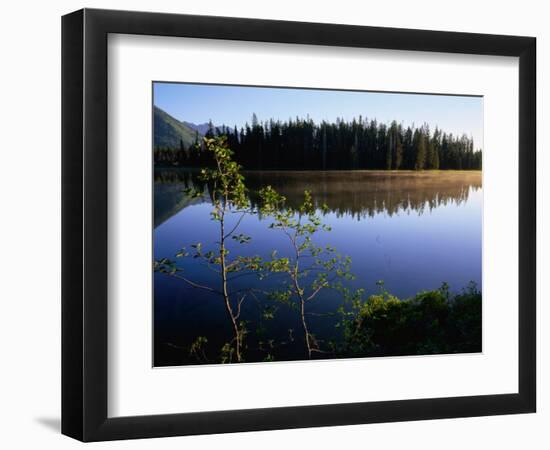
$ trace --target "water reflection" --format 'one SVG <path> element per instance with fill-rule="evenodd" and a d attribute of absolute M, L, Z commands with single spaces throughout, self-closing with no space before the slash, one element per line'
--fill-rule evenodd
<path fill-rule="evenodd" d="M 352 289 L 365 289 L 366 296 L 379 291 L 377 281 L 384 280 L 387 290 L 400 298 L 407 298 L 425 290 L 437 289 L 445 281 L 455 293 L 472 281 L 482 288 L 481 269 L 482 181 L 480 172 L 330 172 L 250 172 L 244 173 L 251 203 L 257 202 L 257 192 L 262 186 L 270 185 L 286 196 L 289 204 L 295 207 L 303 200 L 303 190 L 309 190 L 317 204 L 326 203 L 329 209 L 322 221 L 332 226 L 331 232 L 320 232 L 315 235 L 315 243 L 321 246 L 332 245 L 342 254 L 350 257 L 355 278 L 348 286 Z M 180 281 L 164 274 L 154 273 L 155 367 L 193 363 L 185 350 L 199 336 L 208 336 L 209 353 L 216 354 L 231 334 L 225 311 L 218 295 L 195 289 Z M 184 246 L 199 242 L 210 250 L 219 231 L 210 216 L 208 189 L 200 180 L 196 171 L 168 169 L 155 171 L 154 199 L 155 203 L 154 258 L 172 257 Z M 248 342 L 258 342 L 262 333 L 280 342 L 289 341 L 289 330 L 299 330 L 295 312 L 284 306 L 278 308 L 275 320 L 263 321 L 261 312 L 267 303 L 261 297 L 243 305 L 243 320 L 248 321 L 252 335 Z M 282 257 L 291 250 L 285 237 L 268 228 L 269 219 L 251 215 L 244 219 L 238 230 L 253 238 L 247 246 L 231 243 L 230 251 L 267 258 L 276 249 Z M 318 338 L 326 341 L 339 338 L 335 327 L 336 317 L 327 316 L 339 307 L 342 298 L 336 293 L 328 292 L 310 305 L 311 319 L 311 329 Z M 179 263 L 188 276 L 204 285 L 216 286 L 220 277 L 194 258 L 183 258 Z M 279 348 L 274 355 L 277 361 L 303 359 L 303 348 L 294 343 Z M 256 279 L 244 277 L 235 281 L 233 288 L 260 287 Z M 190 199 L 183 191 L 191 186 L 205 191 L 204 198 Z M 261 360 L 263 353 L 257 348 L 249 348 L 247 355 L 250 361 Z M 278 286 L 277 278 L 261 280 L 262 287 L 269 289 Z"/>
<path fill-rule="evenodd" d="M 259 188 L 270 185 L 287 198 L 287 203 L 291 206 L 297 207 L 303 199 L 304 190 L 309 190 L 318 205 L 326 204 L 331 212 L 340 217 L 345 215 L 360 219 L 381 214 L 392 216 L 401 212 L 409 213 L 413 211 L 420 214 L 440 206 L 451 204 L 459 205 L 467 202 L 471 191 L 478 191 L 482 185 L 481 172 L 403 172 L 327 171 L 258 171 L 244 173 L 249 197 L 253 205 L 257 204 Z M 180 169 L 155 170 L 155 205 L 154 222 L 156 227 L 189 205 L 208 201 L 208 186 L 201 180 L 198 171 Z M 192 200 L 184 193 L 184 189 L 191 187 L 204 191 L 205 198 Z"/>

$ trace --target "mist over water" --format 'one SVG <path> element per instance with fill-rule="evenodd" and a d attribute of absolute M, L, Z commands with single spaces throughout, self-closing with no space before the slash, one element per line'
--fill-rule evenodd
<path fill-rule="evenodd" d="M 298 206 L 303 199 L 304 190 L 309 190 L 316 205 L 327 204 L 328 210 L 323 216 L 323 222 L 332 226 L 332 231 L 315 234 L 316 244 L 335 246 L 340 254 L 350 256 L 355 279 L 350 286 L 374 293 L 378 291 L 377 280 L 383 280 L 386 290 L 401 298 L 407 298 L 423 290 L 437 289 L 445 281 L 455 293 L 474 280 L 481 289 L 482 209 L 482 188 L 481 171 L 392 172 L 360 171 L 257 171 L 243 173 L 252 205 L 258 201 L 258 189 L 270 185 L 285 196 L 290 206 Z M 217 296 L 188 286 L 183 282 L 160 273 L 154 273 L 155 349 L 155 366 L 186 364 L 185 353 L 179 349 L 201 335 L 208 336 L 212 348 L 219 348 L 228 337 L 227 320 L 223 306 Z M 196 171 L 180 169 L 157 169 L 155 173 L 154 198 L 154 258 L 171 257 L 182 247 L 201 241 L 205 250 L 215 242 L 216 224 L 210 220 L 211 205 L 209 201 L 208 187 L 201 182 Z M 244 246 L 236 244 L 229 251 L 266 257 L 275 249 L 282 255 L 290 250 L 284 236 L 268 228 L 269 220 L 258 216 L 246 216 L 238 231 L 253 237 L 251 243 Z M 291 329 L 298 329 L 293 313 L 281 309 L 274 320 L 267 325 L 270 334 L 283 341 L 292 339 Z M 184 258 L 179 262 L 189 277 L 208 285 L 218 283 L 217 275 L 192 258 Z M 332 338 L 335 320 L 320 316 L 311 322 L 316 335 L 326 339 Z M 312 304 L 312 312 L 321 313 L 335 310 L 341 299 L 328 293 Z M 277 360 L 302 359 L 303 349 L 295 344 L 279 350 Z M 243 315 L 256 323 L 259 309 L 263 300 L 259 298 L 246 304 Z M 204 198 L 191 199 L 183 191 L 189 187 L 204 189 Z M 252 276 L 240 283 L 258 283 Z"/>

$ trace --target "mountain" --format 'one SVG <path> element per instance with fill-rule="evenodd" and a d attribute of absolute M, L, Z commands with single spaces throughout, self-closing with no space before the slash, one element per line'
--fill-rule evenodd
<path fill-rule="evenodd" d="M 195 124 L 191 122 L 188 122 L 184 121 L 183 123 L 192 129 L 198 131 L 200 135 L 201 135 L 205 136 L 209 129 L 210 128 L 209 123 Z M 215 132 L 225 133 L 226 131 L 228 132 L 233 130 L 233 128 L 228 127 L 224 125 L 219 126 L 213 125 Z"/>
<path fill-rule="evenodd" d="M 196 124 L 189 122 L 182 122 L 190 128 L 197 131 L 202 135 L 205 135 L 209 129 L 209 125 L 208 123 Z"/>
<path fill-rule="evenodd" d="M 161 109 L 155 106 L 154 109 L 154 148 L 180 148 L 180 140 L 183 141 L 186 148 L 193 144 L 196 138 L 196 130 L 188 126 L 187 124 L 176 119 Z M 199 140 L 203 134 L 199 132 Z"/>

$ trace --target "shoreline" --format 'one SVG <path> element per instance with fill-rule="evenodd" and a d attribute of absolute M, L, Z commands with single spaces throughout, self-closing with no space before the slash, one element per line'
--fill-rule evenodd
<path fill-rule="evenodd" d="M 435 174 L 439 173 L 446 174 L 458 173 L 463 174 L 469 173 L 474 174 L 482 174 L 483 170 L 473 169 L 437 169 L 415 170 L 395 170 L 373 169 L 242 169 L 241 173 L 279 173 L 283 172 L 296 173 L 305 173 L 309 174 L 314 173 L 357 173 L 380 174 L 414 174 L 418 175 L 427 174 Z M 152 168 L 155 170 L 183 170 L 193 172 L 201 170 L 203 168 L 194 167 L 172 166 L 160 166 Z"/>

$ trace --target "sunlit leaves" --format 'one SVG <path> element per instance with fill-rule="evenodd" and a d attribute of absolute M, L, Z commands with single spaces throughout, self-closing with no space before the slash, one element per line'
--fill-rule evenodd
<path fill-rule="evenodd" d="M 199 198 L 203 197 L 204 193 L 202 191 L 192 188 L 187 188 L 182 191 L 187 195 L 185 196 L 187 196 L 191 198 Z"/>
<path fill-rule="evenodd" d="M 338 327 L 343 332 L 343 339 L 338 348 L 339 354 L 348 356 L 361 355 L 379 355 L 449 353 L 473 351 L 480 351 L 481 333 L 481 294 L 476 287 L 464 289 L 461 294 L 451 295 L 448 286 L 445 282 L 439 290 L 423 291 L 408 299 L 400 299 L 383 290 L 383 283 L 378 283 L 381 288 L 381 293 L 364 298 L 364 291 L 360 290 L 354 292 L 345 288 L 341 289 L 346 301 L 338 310 L 342 317 Z"/>
<path fill-rule="evenodd" d="M 249 243 L 251 241 L 251 237 L 243 234 L 242 233 L 240 234 L 231 236 L 232 239 L 241 244 Z"/>
<path fill-rule="evenodd" d="M 186 251 L 185 247 L 182 247 L 175 255 L 176 258 L 179 258 L 189 256 L 189 252 Z"/>
<path fill-rule="evenodd" d="M 195 341 L 191 344 L 189 352 L 190 356 L 195 358 L 199 362 L 205 363 L 209 362 L 207 357 L 205 348 L 208 341 L 207 337 L 202 336 L 198 336 Z"/>
<path fill-rule="evenodd" d="M 154 261 L 154 266 L 153 268 L 155 272 L 163 273 L 167 274 L 172 275 L 182 270 L 176 266 L 176 264 L 174 261 L 167 258 L 163 258 Z"/>
<path fill-rule="evenodd" d="M 270 219 L 269 228 L 273 230 L 280 230 L 288 239 L 290 246 L 290 256 L 278 257 L 276 251 L 272 252 L 271 259 L 264 262 L 263 266 L 266 273 L 286 274 L 289 280 L 284 289 L 273 290 L 269 295 L 272 300 L 289 305 L 298 311 L 304 334 L 308 358 L 312 358 L 312 352 L 323 352 L 319 348 L 319 343 L 309 329 L 305 315 L 305 305 L 316 298 L 324 289 L 335 289 L 342 284 L 339 280 L 352 280 L 353 276 L 350 271 L 351 267 L 351 260 L 336 253 L 334 248 L 329 246 L 323 247 L 316 244 L 314 237 L 319 231 L 330 232 L 332 228 L 323 222 L 321 218 L 317 213 L 317 208 L 309 191 L 305 191 L 302 204 L 295 208 L 286 205 L 286 199 L 275 191 L 270 185 L 259 192 L 261 201 L 260 211 L 262 215 Z M 320 208 L 321 213 L 326 213 L 328 209 L 324 203 Z M 309 257 L 314 259 L 306 265 L 304 260 L 310 261 Z M 316 273 L 312 280 L 311 273 Z"/>

